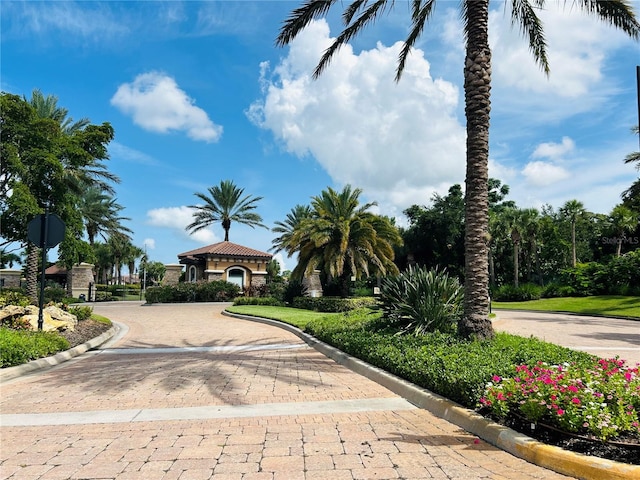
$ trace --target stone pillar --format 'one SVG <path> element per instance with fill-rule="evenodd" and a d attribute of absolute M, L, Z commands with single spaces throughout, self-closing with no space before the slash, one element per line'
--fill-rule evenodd
<path fill-rule="evenodd" d="M 323 292 L 322 287 L 320 279 L 320 270 L 316 270 L 310 275 L 304 277 L 302 282 L 305 289 L 305 296 L 314 297 L 323 297 Z"/>
<path fill-rule="evenodd" d="M 162 285 L 178 285 L 179 281 L 182 271 L 183 265 L 179 264 L 166 264 L 165 267 L 166 269 L 164 277 L 162 281 Z"/>
<path fill-rule="evenodd" d="M 93 269 L 94 265 L 86 263 L 81 263 L 72 267 L 69 279 L 69 284 L 67 287 L 70 292 L 72 297 L 79 298 L 82 294 L 86 301 L 93 301 L 95 298 L 95 281 L 93 273 Z"/>
<path fill-rule="evenodd" d="M 252 273 L 251 278 L 251 286 L 256 287 L 258 287 L 266 285 L 266 275 L 260 274 Z"/>
<path fill-rule="evenodd" d="M 4 269 L 0 269 L 0 288 L 19 288 L 22 275 L 22 270 Z"/>

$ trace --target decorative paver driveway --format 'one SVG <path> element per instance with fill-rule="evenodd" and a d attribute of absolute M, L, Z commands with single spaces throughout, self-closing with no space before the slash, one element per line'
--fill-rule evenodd
<path fill-rule="evenodd" d="M 114 343 L 55 367 L 2 383 L 0 479 L 232 479 L 236 480 L 355 479 L 558 479 L 566 477 L 526 462 L 496 448 L 457 427 L 414 406 L 388 390 L 323 356 L 291 333 L 272 326 L 221 316 L 224 305 L 208 304 L 143 306 L 123 303 L 96 306 L 94 311 L 126 326 L 129 331 Z"/>

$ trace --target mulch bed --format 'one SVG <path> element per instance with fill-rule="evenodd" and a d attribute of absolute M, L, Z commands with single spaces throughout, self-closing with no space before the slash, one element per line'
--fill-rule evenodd
<path fill-rule="evenodd" d="M 111 325 L 110 325 L 90 319 L 86 319 L 78 322 L 74 331 L 63 331 L 59 333 L 69 341 L 71 348 L 84 343 L 100 335 L 111 328 Z"/>
<path fill-rule="evenodd" d="M 564 449 L 586 455 L 634 465 L 640 465 L 640 437 L 620 437 L 610 442 L 603 442 L 599 440 L 570 434 L 538 423 L 533 430 L 531 424 L 522 418 L 510 417 L 497 423 L 499 423 L 548 445 L 558 446 Z"/>

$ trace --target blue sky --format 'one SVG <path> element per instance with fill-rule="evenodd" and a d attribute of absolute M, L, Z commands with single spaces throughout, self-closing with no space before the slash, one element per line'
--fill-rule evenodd
<path fill-rule="evenodd" d="M 300 2 L 279 1 L 169 2 L 1 2 L 1 89 L 29 97 L 33 88 L 55 95 L 75 120 L 86 116 L 94 123 L 111 122 L 117 135 L 110 146 L 109 168 L 122 179 L 116 189 L 136 245 L 147 248 L 150 259 L 174 264 L 179 253 L 224 239 L 219 224 L 191 236 L 183 229 L 192 219 L 188 206 L 197 203 L 194 194 L 229 178 L 251 195 L 264 197 L 257 209 L 270 229 L 297 204 L 306 204 L 328 186 L 338 189 L 347 184 L 363 189 L 362 201 L 377 201 L 377 212 L 397 217 L 399 225 L 406 221 L 401 211 L 413 204 L 428 205 L 434 192 L 444 194 L 453 183 L 464 183 L 465 142 L 462 73 L 464 48 L 456 2 L 440 1 L 398 84 L 393 81 L 400 40 L 406 36 L 409 16 L 406 3 L 400 2 L 352 44 L 343 48 L 319 80 L 309 78 L 322 52 L 340 30 L 339 9 L 327 21 L 314 22 L 290 47 L 276 48 L 274 41 L 281 23 Z M 640 45 L 615 30 L 575 11 L 558 11 L 553 1 L 540 15 L 545 24 L 552 73 L 548 79 L 539 71 L 518 31 L 512 29 L 503 4 L 496 2 L 491 9 L 490 36 L 493 52 L 490 174 L 512 187 L 510 197 L 522 207 L 560 206 L 569 199 L 579 199 L 592 212 L 607 213 L 620 201 L 620 193 L 637 178 L 637 172 L 622 159 L 639 145 L 629 129 L 638 122 L 635 67 L 640 63 Z M 232 224 L 229 240 L 266 252 L 275 236 L 268 230 Z M 285 270 L 295 267 L 294 259 L 279 258 Z"/>

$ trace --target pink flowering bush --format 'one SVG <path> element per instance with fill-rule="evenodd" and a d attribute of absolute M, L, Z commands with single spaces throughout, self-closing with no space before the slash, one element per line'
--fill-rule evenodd
<path fill-rule="evenodd" d="M 487 408 L 496 417 L 503 418 L 516 414 L 533 423 L 542 423 L 569 432 L 593 436 L 603 441 L 621 436 L 640 436 L 640 376 L 638 368 L 626 366 L 624 360 L 614 359 L 596 359 L 593 365 L 587 367 L 568 364 L 549 366 L 541 361 L 532 368 L 526 365 L 516 366 L 513 378 L 493 377 L 493 381 L 487 384 L 479 405 Z"/>

